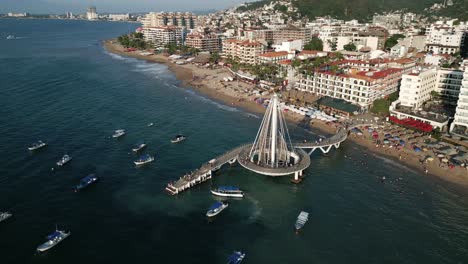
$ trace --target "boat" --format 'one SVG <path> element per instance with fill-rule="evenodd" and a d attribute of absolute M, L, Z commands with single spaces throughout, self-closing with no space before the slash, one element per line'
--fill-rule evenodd
<path fill-rule="evenodd" d="M 119 130 L 115 130 L 113 135 L 111 136 L 114 138 L 118 138 L 126 134 L 126 131 L 123 129 L 117 129 Z"/>
<path fill-rule="evenodd" d="M 72 232 L 67 232 L 56 229 L 56 231 L 46 237 L 47 241 L 36 248 L 38 252 L 43 252 L 48 250 L 55 246 L 61 242 L 68 237 L 71 233 Z"/>
<path fill-rule="evenodd" d="M 148 122 L 147 127 L 151 127 L 155 124 L 153 123 L 149 123 Z"/>
<path fill-rule="evenodd" d="M 219 202 L 214 203 L 209 209 L 206 214 L 207 217 L 212 217 L 217 215 L 226 208 L 228 207 L 228 203 L 226 202 L 221 202 L 217 201 Z"/>
<path fill-rule="evenodd" d="M 4 221 L 9 218 L 12 217 L 12 214 L 8 212 L 0 212 L 0 222 Z"/>
<path fill-rule="evenodd" d="M 187 138 L 185 136 L 178 134 L 180 135 L 177 135 L 173 138 L 171 139 L 171 143 L 178 143 L 183 141 Z"/>
<path fill-rule="evenodd" d="M 241 191 L 238 187 L 230 186 L 219 186 L 219 187 L 213 190 L 211 190 L 211 193 L 218 196 L 227 197 L 233 197 L 242 198 L 244 195 L 243 191 Z"/>
<path fill-rule="evenodd" d="M 245 253 L 243 253 L 239 251 L 234 251 L 228 258 L 228 264 L 238 264 L 242 262 L 242 261 L 245 257 Z"/>
<path fill-rule="evenodd" d="M 147 144 L 143 142 L 141 142 L 137 144 L 132 147 L 132 151 L 134 152 L 138 152 L 147 146 Z"/>
<path fill-rule="evenodd" d="M 16 39 L 15 38 L 15 36 L 13 35 L 9 35 L 5 38 L 8 40 Z"/>
<path fill-rule="evenodd" d="M 79 183 L 75 188 L 75 192 L 79 191 L 87 187 L 98 180 L 98 177 L 96 175 L 92 174 L 89 175 L 81 179 Z"/>
<path fill-rule="evenodd" d="M 306 211 L 301 211 L 296 221 L 295 226 L 296 231 L 300 230 L 305 224 L 308 220 L 309 213 L 305 212 Z"/>
<path fill-rule="evenodd" d="M 72 160 L 72 157 L 67 154 L 65 154 L 56 164 L 59 166 L 63 166 Z"/>
<path fill-rule="evenodd" d="M 148 154 L 144 155 L 142 155 L 138 160 L 134 161 L 135 165 L 143 165 L 151 162 L 154 161 L 154 157 Z"/>
<path fill-rule="evenodd" d="M 40 140 L 34 143 L 29 147 L 28 146 L 28 150 L 32 151 L 45 147 L 47 144 L 43 142 Z"/>

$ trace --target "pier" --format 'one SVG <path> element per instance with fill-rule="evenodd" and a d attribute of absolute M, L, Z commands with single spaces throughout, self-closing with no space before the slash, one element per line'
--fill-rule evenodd
<path fill-rule="evenodd" d="M 205 163 L 199 168 L 191 172 L 186 174 L 175 181 L 168 184 L 165 190 L 171 195 L 175 195 L 212 178 L 214 172 L 220 169 L 224 165 L 228 163 L 232 165 L 236 162 L 239 154 L 242 150 L 251 146 L 251 144 L 246 144 L 235 148 Z"/>
<path fill-rule="evenodd" d="M 286 167 L 276 168 L 259 165 L 252 161 L 251 152 L 254 143 L 245 144 L 228 151 L 221 155 L 212 159 L 204 164 L 199 168 L 191 172 L 186 174 L 175 181 L 168 183 L 165 190 L 171 195 L 176 195 L 192 187 L 211 179 L 216 171 L 226 164 L 233 164 L 237 162 L 242 166 L 247 169 L 257 173 L 274 177 L 279 176 L 294 175 L 292 182 L 299 183 L 304 170 L 310 166 L 311 161 L 310 156 L 315 150 L 319 149 L 322 153 L 327 154 L 334 146 L 337 150 L 341 143 L 345 141 L 348 137 L 350 130 L 357 127 L 383 125 L 381 121 L 361 119 L 350 119 L 344 126 L 339 127 L 335 135 L 320 141 L 306 142 L 297 142 L 292 144 L 296 151 L 294 155 L 298 156 L 295 162 Z M 309 150 L 307 153 L 305 150 Z"/>

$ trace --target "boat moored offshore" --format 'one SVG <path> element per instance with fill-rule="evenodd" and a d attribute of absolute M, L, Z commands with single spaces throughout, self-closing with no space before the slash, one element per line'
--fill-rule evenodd
<path fill-rule="evenodd" d="M 239 251 L 234 251 L 234 253 L 229 256 L 228 259 L 228 264 L 238 264 L 242 262 L 242 261 L 245 257 L 245 253 L 243 253 Z"/>
<path fill-rule="evenodd" d="M 32 151 L 45 147 L 47 144 L 40 140 L 34 143 L 29 147 L 28 146 L 28 150 Z"/>
<path fill-rule="evenodd" d="M 133 152 L 138 152 L 147 146 L 148 145 L 144 142 L 139 142 L 139 143 L 133 146 L 132 149 Z"/>
<path fill-rule="evenodd" d="M 92 174 L 89 175 L 81 179 L 79 183 L 75 188 L 75 192 L 79 191 L 87 187 L 98 180 L 98 177 L 96 175 Z"/>
<path fill-rule="evenodd" d="M 219 186 L 218 188 L 211 190 L 211 193 L 214 195 L 225 197 L 233 197 L 242 198 L 244 195 L 243 191 L 241 191 L 238 187 L 230 186 Z"/>
<path fill-rule="evenodd" d="M 296 221 L 295 226 L 296 231 L 300 230 L 305 224 L 308 220 L 309 213 L 305 212 L 306 211 L 301 211 Z"/>
<path fill-rule="evenodd" d="M 65 154 L 56 164 L 61 167 L 62 166 L 63 166 L 72 160 L 72 157 L 67 154 Z"/>
<path fill-rule="evenodd" d="M 178 134 L 180 135 L 177 135 L 173 138 L 171 139 L 171 143 L 178 143 L 184 141 L 186 138 L 186 136 L 182 135 Z"/>
<path fill-rule="evenodd" d="M 68 237 L 71 233 L 72 232 L 67 232 L 59 230 L 56 230 L 56 231 L 46 237 L 47 241 L 36 248 L 38 252 L 43 252 L 48 250 L 55 246 L 61 242 Z"/>
<path fill-rule="evenodd" d="M 13 216 L 12 215 L 12 214 L 8 212 L 0 212 L 0 222 L 4 221 Z"/>
<path fill-rule="evenodd" d="M 123 129 L 117 129 L 119 130 L 115 130 L 113 135 L 111 136 L 114 138 L 119 138 L 125 135 L 126 133 L 127 132 Z"/>
<path fill-rule="evenodd" d="M 138 160 L 134 161 L 135 165 L 140 166 L 138 165 L 143 165 L 151 162 L 154 161 L 154 157 L 148 154 L 144 155 L 142 155 Z"/>
<path fill-rule="evenodd" d="M 228 207 L 228 203 L 226 202 L 221 202 L 217 201 L 219 202 L 215 202 L 209 209 L 206 214 L 207 217 L 212 217 L 217 215 L 226 208 Z"/>

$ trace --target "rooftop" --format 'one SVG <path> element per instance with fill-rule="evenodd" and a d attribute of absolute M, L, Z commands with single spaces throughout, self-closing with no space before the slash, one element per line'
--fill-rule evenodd
<path fill-rule="evenodd" d="M 277 52 L 269 52 L 262 54 L 258 55 L 261 57 L 271 57 L 269 58 L 278 57 L 287 56 L 288 54 L 288 52 L 286 51 L 281 51 Z"/>

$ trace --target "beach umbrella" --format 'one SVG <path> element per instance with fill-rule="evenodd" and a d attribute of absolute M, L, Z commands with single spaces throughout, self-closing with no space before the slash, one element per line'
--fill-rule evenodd
<path fill-rule="evenodd" d="M 448 163 L 449 160 L 447 158 L 443 158 L 441 161 L 445 163 Z"/>

